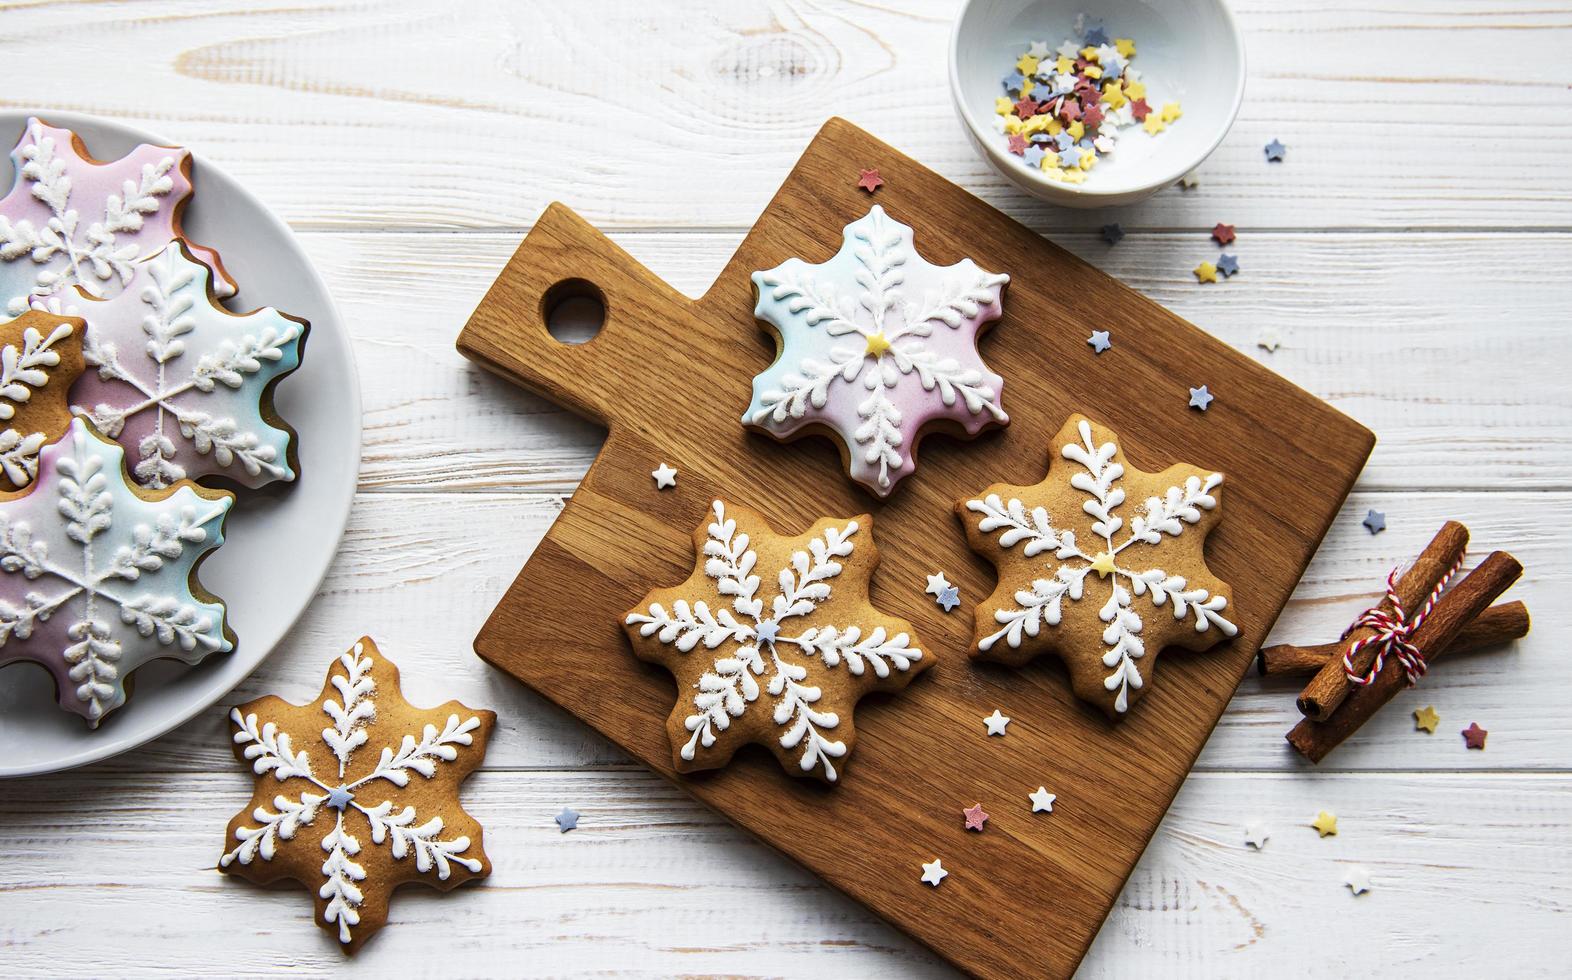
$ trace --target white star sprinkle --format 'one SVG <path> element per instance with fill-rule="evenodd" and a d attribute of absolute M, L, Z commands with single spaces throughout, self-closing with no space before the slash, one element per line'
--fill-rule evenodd
<path fill-rule="evenodd" d="M 1180 177 L 1180 184 L 1187 189 L 1196 187 L 1199 184 L 1198 171 L 1193 170 Z"/>
<path fill-rule="evenodd" d="M 1057 795 L 1047 792 L 1046 787 L 1040 786 L 1037 790 L 1029 795 L 1033 812 L 1052 812 L 1054 803 Z"/>
<path fill-rule="evenodd" d="M 926 593 L 938 597 L 942 595 L 945 590 L 951 587 L 951 583 L 947 579 L 944 573 L 941 571 L 927 576 L 927 582 Z"/>
<path fill-rule="evenodd" d="M 950 873 L 942 867 L 940 858 L 936 858 L 931 862 L 922 864 L 923 872 L 921 880 L 936 888 L 944 878 Z"/>
<path fill-rule="evenodd" d="M 1281 336 L 1279 330 L 1274 326 L 1265 326 L 1258 331 L 1256 345 L 1271 352 L 1275 352 L 1281 346 Z"/>
<path fill-rule="evenodd" d="M 1012 719 L 1001 714 L 999 710 L 995 709 L 991 716 L 987 716 L 983 720 L 987 728 L 987 735 L 992 736 L 1004 736 L 1006 732 L 1006 727 Z"/>
<path fill-rule="evenodd" d="M 1368 871 L 1361 866 L 1355 865 L 1350 867 L 1345 877 L 1344 884 L 1351 889 L 1352 893 L 1356 896 L 1369 891 L 1371 886 L 1371 881 Z"/>
<path fill-rule="evenodd" d="M 1253 821 L 1245 825 L 1245 840 L 1247 844 L 1258 850 L 1262 848 L 1268 839 L 1268 834 L 1264 826 L 1259 821 Z"/>
<path fill-rule="evenodd" d="M 678 471 L 663 461 L 656 470 L 652 471 L 651 475 L 655 481 L 657 489 L 675 487 Z"/>
<path fill-rule="evenodd" d="M 1038 40 L 1030 43 L 1027 54 L 1030 57 L 1040 62 L 1049 57 L 1050 49 L 1045 41 Z"/>

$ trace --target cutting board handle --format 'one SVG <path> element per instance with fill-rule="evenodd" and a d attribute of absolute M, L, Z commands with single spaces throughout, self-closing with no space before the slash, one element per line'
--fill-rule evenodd
<path fill-rule="evenodd" d="M 462 355 L 570 410 L 610 428 L 617 422 L 620 406 L 628 402 L 626 388 L 647 376 L 648 365 L 660 363 L 659 350 L 668 334 L 687 321 L 690 300 L 666 284 L 568 207 L 553 201 L 532 228 L 459 335 L 457 346 Z M 606 313 L 598 334 L 578 345 L 561 341 L 549 334 L 548 321 L 552 309 L 563 300 L 583 296 L 598 299 Z"/>

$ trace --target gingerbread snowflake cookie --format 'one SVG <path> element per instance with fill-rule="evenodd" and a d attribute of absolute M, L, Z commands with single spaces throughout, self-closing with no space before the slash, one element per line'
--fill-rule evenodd
<path fill-rule="evenodd" d="M 95 729 L 107 714 L 125 703 L 131 673 L 152 659 L 173 658 L 194 665 L 210 655 L 231 652 L 235 641 L 225 622 L 225 606 L 200 586 L 195 572 L 201 559 L 223 543 L 223 526 L 234 495 L 185 482 L 161 491 L 143 491 L 128 479 L 122 450 L 79 419 L 72 421 L 63 437 L 40 451 L 36 479 L 27 489 L 0 497 L 0 666 L 20 659 L 39 663 L 53 675 L 61 708 L 78 713 Z"/>
<path fill-rule="evenodd" d="M 415 880 L 444 891 L 491 873 L 479 825 L 458 803 L 460 784 L 482 762 L 496 714 L 450 701 L 433 709 L 414 708 L 401 695 L 398 669 L 382 655 L 370 638 L 362 638 L 331 664 L 325 686 L 315 703 L 299 706 L 267 696 L 230 710 L 234 753 L 257 777 L 252 800 L 229 824 L 219 870 L 262 884 L 290 878 L 314 891 L 318 925 L 337 937 L 345 953 L 353 953 L 386 923 L 392 890 Z"/>
<path fill-rule="evenodd" d="M 773 533 L 760 514 L 716 500 L 710 518 L 693 533 L 698 567 L 682 586 L 652 590 L 623 620 L 637 657 L 667 667 L 675 676 L 680 696 L 667 722 L 676 769 L 686 772 L 723 766 L 744 743 L 759 743 L 772 751 L 789 771 L 837 781 L 836 761 L 848 755 L 855 741 L 852 713 L 857 700 L 870 691 L 896 691 L 933 662 L 918 646 L 910 623 L 878 612 L 868 601 L 869 580 L 878 560 L 869 517 L 820 520 L 804 534 L 792 538 Z"/>
<path fill-rule="evenodd" d="M 999 581 L 993 593 L 977 606 L 974 656 L 1020 665 L 1042 652 L 1054 652 L 1066 663 L 1077 695 L 1118 719 L 1144 691 L 1159 651 L 1170 645 L 1200 651 L 1237 634 L 1237 627 L 1224 616 L 1231 590 L 1207 570 L 1203 553 L 1205 539 L 1221 518 L 1221 474 L 1180 463 L 1159 473 L 1145 473 L 1128 465 L 1113 432 L 1080 416 L 1072 416 L 1054 439 L 1047 479 L 1031 487 L 996 485 L 956 506 L 972 548 L 997 566 Z"/>
<path fill-rule="evenodd" d="M 296 478 L 295 433 L 273 408 L 273 392 L 278 381 L 298 367 L 309 324 L 269 307 L 244 314 L 233 314 L 213 299 L 211 272 L 179 241 L 132 265 L 126 289 L 101 303 L 81 295 L 79 307 L 89 324 L 83 354 L 90 369 L 72 390 L 73 408 L 136 456 L 132 472 L 142 485 L 158 489 L 183 479 L 219 477 L 249 489 Z"/>
<path fill-rule="evenodd" d="M 56 315 L 43 310 L 28 310 L 9 322 L 0 323 L 0 491 L 16 490 L 29 484 L 37 472 L 37 455 L 44 445 L 62 436 L 72 417 L 67 402 L 70 387 L 83 371 L 82 344 L 84 324 L 80 319 Z"/>
<path fill-rule="evenodd" d="M 0 299 L 13 315 L 33 306 L 50 306 L 50 300 L 68 300 L 72 286 L 97 299 L 114 295 L 129 281 L 135 260 L 158 252 L 182 234 L 180 215 L 192 191 L 190 153 L 182 148 L 141 144 L 116 161 L 94 160 L 77 134 L 30 117 L 11 155 L 16 177 L 10 192 L 0 199 Z M 218 273 L 214 288 L 221 298 L 235 294 L 235 288 L 212 249 L 191 245 L 203 263 Z"/>
<path fill-rule="evenodd" d="M 851 477 L 882 499 L 916 467 L 916 442 L 925 429 L 942 423 L 972 436 L 1009 421 L 1000 403 L 1003 380 L 983 363 L 977 349 L 978 335 L 1002 313 L 1002 293 L 1010 277 L 984 271 L 968 259 L 947 268 L 930 264 L 915 252 L 912 229 L 890 218 L 878 206 L 846 227 L 842 249 L 825 264 L 811 265 L 795 258 L 752 276 L 757 296 L 755 315 L 776 334 L 779 351 L 776 361 L 753 380 L 753 399 L 741 421 L 782 441 L 814 428 L 828 429 L 842 440 Z"/>

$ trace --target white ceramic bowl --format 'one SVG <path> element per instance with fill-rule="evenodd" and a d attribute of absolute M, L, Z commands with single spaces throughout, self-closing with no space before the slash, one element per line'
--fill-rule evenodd
<path fill-rule="evenodd" d="M 164 659 L 142 667 L 134 676 L 135 689 L 128 702 L 92 731 L 78 715 L 58 708 L 50 676 L 36 665 L 16 662 L 0 670 L 0 778 L 58 771 L 113 756 L 164 734 L 217 702 L 263 661 L 313 599 L 338 547 L 355 491 L 360 453 L 361 421 L 358 379 L 346 328 L 326 288 L 289 228 L 232 178 L 197 153 L 193 169 L 195 193 L 182 217 L 183 228 L 192 240 L 217 248 L 241 291 L 226 304 L 239 312 L 270 304 L 311 322 L 301 367 L 278 385 L 275 402 L 279 414 L 299 432 L 300 479 L 295 484 L 241 495 L 226 521 L 224 545 L 205 559 L 200 570 L 201 585 L 224 600 L 238 642 L 232 654 L 212 656 L 195 668 Z M 77 132 L 96 157 L 113 160 L 141 142 L 167 145 L 171 142 L 118 122 L 64 112 L 39 111 L 41 119 Z M 5 156 L 23 129 L 28 112 L 0 111 L 0 195 L 13 184 L 14 168 Z"/>
<path fill-rule="evenodd" d="M 1172 184 L 1199 165 L 1222 142 L 1241 105 L 1245 80 L 1245 56 L 1241 34 L 1223 0 L 967 0 L 952 29 L 949 64 L 950 86 L 957 110 L 975 147 L 992 166 L 1020 188 L 1051 203 L 1080 208 L 1133 204 Z M 1130 37 L 1138 46 L 1132 64 L 1141 70 L 1153 106 L 1177 100 L 1184 116 L 1155 138 L 1136 127 L 1122 130 L 1115 150 L 1101 160 L 1080 185 L 1055 182 L 1008 152 L 1005 136 L 992 129 L 995 99 L 1004 93 L 1001 82 L 1033 40 L 1043 40 L 1052 50 L 1071 37 L 1076 17 L 1081 14 L 1102 19 L 1109 37 Z"/>

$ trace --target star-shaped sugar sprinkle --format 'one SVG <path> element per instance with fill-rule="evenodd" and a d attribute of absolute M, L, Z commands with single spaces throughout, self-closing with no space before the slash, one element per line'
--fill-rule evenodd
<path fill-rule="evenodd" d="M 1351 889 L 1352 894 L 1357 896 L 1369 891 L 1371 887 L 1371 880 L 1368 871 L 1361 866 L 1354 865 L 1349 867 L 1344 879 L 1344 884 Z"/>
<path fill-rule="evenodd" d="M 1060 57 L 1073 62 L 1079 55 L 1079 47 L 1073 40 L 1067 39 L 1055 50 Z"/>
<path fill-rule="evenodd" d="M 1322 838 L 1338 834 L 1337 816 L 1322 809 L 1310 823 Z"/>
<path fill-rule="evenodd" d="M 1050 57 L 1050 49 L 1045 41 L 1038 40 L 1030 43 L 1027 53 L 1028 56 L 1040 63 Z"/>
<path fill-rule="evenodd" d="M 1130 101 L 1128 107 L 1134 120 L 1138 122 L 1144 122 L 1149 116 L 1151 112 L 1151 108 L 1144 98 L 1135 98 Z"/>
<path fill-rule="evenodd" d="M 1209 261 L 1203 261 L 1192 271 L 1199 283 L 1218 283 L 1218 267 L 1213 263 Z"/>
<path fill-rule="evenodd" d="M 1098 355 L 1112 347 L 1110 336 L 1110 332 L 1106 330 L 1093 330 L 1087 342 Z"/>
<path fill-rule="evenodd" d="M 580 814 L 570 807 L 566 807 L 553 819 L 559 828 L 559 833 L 564 833 L 576 829 Z"/>
<path fill-rule="evenodd" d="M 1058 157 L 1060 165 L 1067 168 L 1079 166 L 1082 152 L 1077 146 L 1072 145 L 1058 152 Z"/>
<path fill-rule="evenodd" d="M 869 169 L 859 169 L 858 187 L 866 192 L 871 194 L 880 188 L 884 182 L 877 167 Z"/>
<path fill-rule="evenodd" d="M 1473 749 L 1484 750 L 1486 746 L 1486 739 L 1488 735 L 1488 731 L 1482 728 L 1475 722 L 1471 722 L 1470 726 L 1461 732 L 1467 749 Z"/>
<path fill-rule="evenodd" d="M 1110 245 L 1117 245 L 1125 237 L 1125 233 L 1118 221 L 1110 224 L 1103 225 L 1101 229 L 1101 235 L 1105 242 Z"/>
<path fill-rule="evenodd" d="M 1274 326 L 1269 325 L 1260 328 L 1257 334 L 1256 345 L 1271 352 L 1278 350 L 1281 345 L 1281 332 Z"/>
<path fill-rule="evenodd" d="M 1372 535 L 1379 533 L 1386 528 L 1386 519 L 1384 513 L 1373 509 L 1369 509 L 1362 523 Z"/>
<path fill-rule="evenodd" d="M 1214 226 L 1211 232 L 1211 237 L 1220 245 L 1227 245 L 1235 241 L 1236 237 L 1235 226 L 1220 222 Z"/>
<path fill-rule="evenodd" d="M 1215 397 L 1208 391 L 1208 385 L 1203 385 L 1189 389 L 1189 400 L 1188 407 L 1196 408 L 1204 412 L 1208 410 L 1209 406 Z"/>
<path fill-rule="evenodd" d="M 1230 278 L 1239 271 L 1239 267 L 1236 255 L 1228 253 L 1222 253 L 1219 258 L 1216 264 L 1219 273 L 1226 277 Z"/>
<path fill-rule="evenodd" d="M 1192 170 L 1181 177 L 1179 183 L 1185 189 L 1192 189 L 1199 185 L 1198 170 Z"/>
<path fill-rule="evenodd" d="M 970 807 L 964 808 L 963 812 L 965 828 L 972 831 L 981 832 L 989 816 L 984 810 L 980 802 Z"/>
<path fill-rule="evenodd" d="M 943 590 L 937 598 L 937 602 L 947 613 L 953 610 L 959 603 L 959 599 L 958 588 L 952 585 Z"/>
<path fill-rule="evenodd" d="M 1414 710 L 1415 729 L 1434 734 L 1437 729 L 1439 721 L 1439 715 L 1432 706 L 1428 705 L 1422 708 Z"/>
<path fill-rule="evenodd" d="M 1023 154 L 1023 159 L 1027 166 L 1032 167 L 1040 167 L 1042 161 L 1046 155 L 1046 151 L 1039 145 L 1033 144 L 1026 149 Z"/>
<path fill-rule="evenodd" d="M 1266 144 L 1264 150 L 1267 161 L 1272 162 L 1280 162 L 1285 159 L 1286 151 L 1286 146 L 1274 138 L 1270 143 Z"/>
<path fill-rule="evenodd" d="M 1056 795 L 1047 791 L 1045 786 L 1040 786 L 1037 790 L 1029 794 L 1029 798 L 1033 812 L 1052 812 L 1054 803 L 1056 799 Z"/>
<path fill-rule="evenodd" d="M 927 582 L 925 593 L 937 597 L 941 596 L 945 590 L 950 589 L 951 585 L 944 572 L 940 571 L 927 576 Z"/>
<path fill-rule="evenodd" d="M 230 710 L 231 740 L 236 759 L 255 774 L 254 794 L 227 826 L 228 849 L 219 860 L 219 870 L 263 885 L 287 877 L 307 886 L 315 897 L 317 922 L 351 954 L 387 922 L 390 896 L 403 884 L 416 881 L 444 891 L 491 872 L 482 844 L 482 827 L 461 807 L 460 784 L 481 764 L 496 715 L 451 701 L 430 709 L 414 707 L 401 694 L 398 670 L 364 637 L 331 663 L 322 691 L 312 703 L 298 705 L 266 696 Z"/>
<path fill-rule="evenodd" d="M 678 471 L 663 461 L 655 470 L 651 471 L 651 475 L 654 480 L 658 490 L 675 487 Z"/>
<path fill-rule="evenodd" d="M 1008 136 L 1007 145 L 1009 152 L 1016 155 L 1023 155 L 1028 145 L 1024 137 L 1017 133 L 1013 133 Z"/>
<path fill-rule="evenodd" d="M 1087 45 L 1093 47 L 1099 47 L 1108 43 L 1108 37 L 1103 27 L 1097 26 L 1087 31 L 1084 40 Z"/>
<path fill-rule="evenodd" d="M 936 857 L 932 862 L 922 863 L 923 872 L 920 880 L 936 888 L 944 878 L 950 873 L 942 867 L 941 860 Z"/>
<path fill-rule="evenodd" d="M 988 736 L 1005 736 L 1006 728 L 1012 719 L 1004 715 L 996 708 L 992 714 L 983 719 Z"/>
<path fill-rule="evenodd" d="M 1262 849 L 1269 838 L 1268 832 L 1260 821 L 1253 821 L 1245 825 L 1245 840 L 1248 845 L 1258 850 Z"/>

